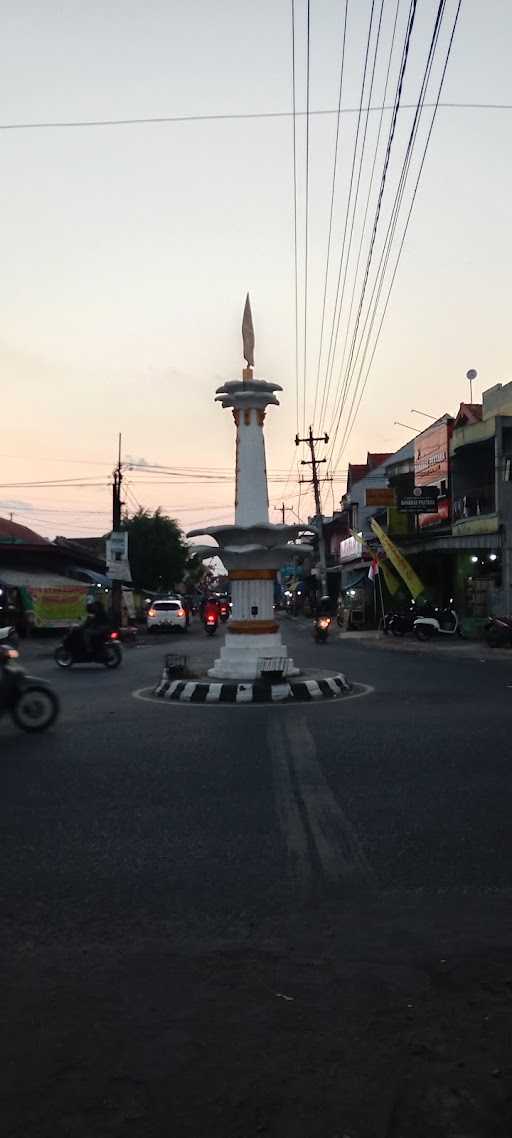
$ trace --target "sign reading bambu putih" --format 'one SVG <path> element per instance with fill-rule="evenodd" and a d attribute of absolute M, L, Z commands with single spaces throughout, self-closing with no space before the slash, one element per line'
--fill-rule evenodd
<path fill-rule="evenodd" d="M 438 504 L 439 488 L 436 486 L 416 486 L 411 493 L 402 494 L 398 496 L 398 509 L 400 512 L 425 513 L 436 513 L 438 510 Z"/>

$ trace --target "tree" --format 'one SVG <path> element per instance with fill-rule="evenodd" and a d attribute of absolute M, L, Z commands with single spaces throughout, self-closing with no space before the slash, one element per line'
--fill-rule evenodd
<path fill-rule="evenodd" d="M 186 592 L 193 592 L 194 589 L 204 584 L 208 574 L 207 568 L 203 561 L 202 557 L 189 549 L 189 554 L 185 565 L 183 577 Z"/>
<path fill-rule="evenodd" d="M 165 592 L 174 589 L 181 580 L 188 555 L 188 549 L 181 530 L 176 521 L 163 514 L 160 507 L 153 513 L 141 507 L 132 517 L 126 517 L 123 524 L 129 535 L 129 558 L 132 577 L 135 588 L 139 591 Z"/>

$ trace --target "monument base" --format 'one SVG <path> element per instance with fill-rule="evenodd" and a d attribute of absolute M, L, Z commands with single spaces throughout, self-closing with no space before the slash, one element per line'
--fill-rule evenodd
<path fill-rule="evenodd" d="M 254 680 L 260 675 L 259 661 L 263 658 L 286 658 L 286 669 L 284 673 L 287 677 L 298 675 L 300 670 L 294 665 L 293 660 L 288 656 L 286 647 L 283 643 L 280 632 L 270 633 L 263 633 L 256 635 L 230 633 L 228 626 L 225 640 L 220 656 L 208 672 L 209 677 L 221 679 Z"/>

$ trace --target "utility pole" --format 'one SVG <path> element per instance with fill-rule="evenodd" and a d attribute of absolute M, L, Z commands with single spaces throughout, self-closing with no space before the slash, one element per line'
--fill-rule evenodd
<path fill-rule="evenodd" d="M 112 532 L 119 532 L 121 525 L 121 513 L 123 503 L 121 499 L 121 490 L 123 478 L 122 472 L 121 451 L 121 434 L 119 434 L 118 445 L 118 462 L 113 474 Z M 122 618 L 122 581 L 113 579 L 112 582 L 112 619 L 115 628 L 120 629 Z"/>
<path fill-rule="evenodd" d="M 297 433 L 295 439 L 296 447 L 302 442 L 310 446 L 311 460 L 302 460 L 300 465 L 310 465 L 312 469 L 312 479 L 299 479 L 300 484 L 312 484 L 314 492 L 316 513 L 319 530 L 319 550 L 321 583 L 323 596 L 327 596 L 327 576 L 325 542 L 323 530 L 323 520 L 320 490 L 320 482 L 331 481 L 329 477 L 321 479 L 318 475 L 318 466 L 326 462 L 325 458 L 317 459 L 315 452 L 315 443 L 327 444 L 329 440 L 327 433 L 319 437 L 314 437 L 311 425 L 307 438 L 300 438 Z"/>
<path fill-rule="evenodd" d="M 293 512 L 293 507 L 287 507 L 283 501 L 281 506 L 274 506 L 274 510 L 280 511 L 282 515 L 282 525 L 286 524 L 286 512 Z"/>

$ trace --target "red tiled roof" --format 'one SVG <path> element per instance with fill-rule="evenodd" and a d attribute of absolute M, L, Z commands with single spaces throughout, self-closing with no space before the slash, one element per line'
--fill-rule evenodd
<path fill-rule="evenodd" d="M 372 470 L 386 462 L 391 457 L 393 452 L 382 453 L 368 452 L 367 457 L 367 464 L 369 471 Z"/>
<path fill-rule="evenodd" d="M 34 531 L 27 527 L 0 517 L 0 543 L 4 543 L 43 544 L 47 544 L 47 539 L 34 532 Z"/>
<path fill-rule="evenodd" d="M 483 404 L 472 404 L 461 402 L 454 424 L 455 428 L 465 423 L 469 425 L 481 421 L 483 413 Z"/>
<path fill-rule="evenodd" d="M 365 477 L 368 472 L 368 468 L 367 464 L 353 464 L 349 463 L 348 468 L 348 472 L 347 485 L 353 485 Z"/>

